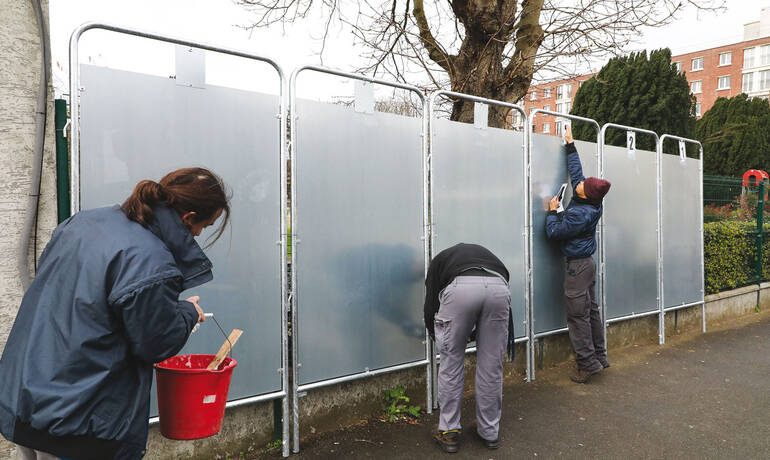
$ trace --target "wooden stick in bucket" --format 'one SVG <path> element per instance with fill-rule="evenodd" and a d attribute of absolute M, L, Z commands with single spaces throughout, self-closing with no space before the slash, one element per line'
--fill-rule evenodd
<path fill-rule="evenodd" d="M 237 341 L 243 332 L 244 331 L 237 329 L 233 329 L 228 338 L 222 345 L 217 353 L 211 362 L 207 367 L 207 370 L 214 370 L 222 363 L 225 358 L 227 354 L 231 352 L 231 348 Z"/>

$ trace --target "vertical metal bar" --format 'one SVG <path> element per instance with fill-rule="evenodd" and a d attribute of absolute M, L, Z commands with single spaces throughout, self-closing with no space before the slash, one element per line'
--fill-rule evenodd
<path fill-rule="evenodd" d="M 429 264 L 434 255 L 435 241 L 435 235 L 434 204 L 433 200 L 434 194 L 434 185 L 433 164 L 432 160 L 433 150 L 432 146 L 435 138 L 433 121 L 434 105 L 439 92 L 435 92 L 428 98 L 427 105 L 428 134 L 429 140 L 427 146 L 428 150 L 426 160 L 428 167 L 428 179 L 430 202 L 428 218 L 430 227 L 429 234 L 430 241 L 429 250 L 426 266 L 426 278 Z M 429 355 L 430 391 L 432 395 L 432 409 L 438 409 L 438 380 L 437 376 L 438 368 L 438 363 L 436 359 L 436 353 L 435 344 L 429 337 L 430 346 L 428 351 Z"/>
<path fill-rule="evenodd" d="M 289 310 L 288 301 L 289 292 L 287 271 L 288 267 L 288 237 L 286 225 L 287 205 L 289 198 L 287 191 L 287 151 L 286 140 L 287 128 L 286 85 L 285 76 L 280 68 L 278 69 L 280 80 L 278 125 L 280 152 L 280 176 L 279 185 L 281 189 L 278 196 L 281 197 L 280 214 L 280 229 L 281 239 L 280 243 L 281 259 L 281 326 L 281 359 L 282 367 L 281 371 L 282 387 L 285 394 L 281 401 L 282 435 L 282 455 L 287 458 L 290 453 L 289 428 L 289 360 L 288 351 L 289 345 L 288 340 L 288 314 Z"/>
<path fill-rule="evenodd" d="M 699 167 L 699 187 L 700 199 L 699 212 L 700 216 L 699 220 L 701 243 L 701 265 L 700 269 L 701 279 L 700 287 L 701 291 L 702 309 L 702 332 L 706 333 L 706 313 L 705 290 L 705 245 L 703 206 L 703 174 L 705 162 L 704 150 L 701 142 L 689 140 L 689 142 L 695 142 L 699 147 L 700 164 Z"/>
<path fill-rule="evenodd" d="M 292 354 L 292 425 L 293 429 L 292 450 L 295 454 L 299 452 L 299 417 L 298 384 L 299 380 L 298 369 L 298 331 L 299 327 L 297 319 L 297 272 L 298 248 L 300 241 L 297 235 L 297 199 L 296 186 L 297 154 L 296 135 L 298 120 L 296 109 L 296 85 L 297 75 L 303 69 L 299 68 L 290 75 L 289 96 L 290 103 L 289 114 L 291 118 L 290 127 L 289 153 L 290 177 L 290 194 L 291 200 L 290 213 L 292 249 L 291 274 L 291 322 L 292 332 L 291 336 Z"/>
<path fill-rule="evenodd" d="M 764 204 L 765 182 L 763 179 L 759 184 L 757 206 L 756 226 L 757 226 L 756 250 L 757 256 L 756 266 L 757 298 L 757 304 L 756 309 L 759 310 L 760 306 L 760 297 L 762 276 L 763 239 L 763 224 Z"/>
<path fill-rule="evenodd" d="M 431 223 L 429 211 L 432 198 L 429 188 L 430 180 L 430 166 L 429 162 L 430 154 L 430 123 L 429 102 L 427 98 L 423 98 L 422 143 L 423 189 L 423 233 L 424 255 L 424 274 L 423 278 L 427 277 L 428 268 L 431 258 L 431 234 L 430 227 Z M 428 363 L 426 366 L 426 410 L 428 414 L 432 413 L 434 396 L 433 391 L 433 363 L 434 359 L 432 347 L 432 340 L 425 328 L 425 350 Z"/>
<path fill-rule="evenodd" d="M 663 139 L 659 139 L 657 144 L 656 161 L 656 189 L 657 227 L 656 231 L 657 243 L 657 286 L 658 296 L 657 296 L 659 311 L 659 345 L 665 344 L 665 313 L 664 302 L 663 279 L 663 262 L 664 258 L 662 242 L 663 235 L 662 222 L 662 185 L 663 177 L 662 173 L 663 145 Z"/>

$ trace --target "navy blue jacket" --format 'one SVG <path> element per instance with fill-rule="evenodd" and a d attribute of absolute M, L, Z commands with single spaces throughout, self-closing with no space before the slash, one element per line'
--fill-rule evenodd
<path fill-rule="evenodd" d="M 554 211 L 549 211 L 546 220 L 546 232 L 548 239 L 562 240 L 561 249 L 563 255 L 569 258 L 584 258 L 593 255 L 596 250 L 595 230 L 602 213 L 602 203 L 578 197 L 575 191 L 576 186 L 585 180 L 579 156 L 573 142 L 567 145 L 567 164 L 573 191 L 573 197 L 565 211 L 559 214 Z"/>
<path fill-rule="evenodd" d="M 175 211 L 162 205 L 154 209 L 155 219 L 148 229 L 131 220 L 116 206 L 79 212 L 58 226 L 40 258 L 36 277 L 25 294 L 0 362 L 0 432 L 9 440 L 21 445 L 75 460 L 138 459 L 144 455 L 147 437 L 153 364 L 176 354 L 183 347 L 198 317 L 193 304 L 177 299 L 183 290 L 197 286 L 212 279 L 211 264 Z"/>

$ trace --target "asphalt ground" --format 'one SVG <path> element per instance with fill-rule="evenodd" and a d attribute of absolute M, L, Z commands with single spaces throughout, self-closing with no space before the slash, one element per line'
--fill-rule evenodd
<path fill-rule="evenodd" d="M 353 426 L 303 439 L 300 453 L 291 456 L 298 459 L 465 459 L 561 458 L 581 459 L 770 459 L 770 314 L 763 312 L 726 323 L 711 325 L 709 333 L 670 337 L 666 346 L 646 345 L 610 351 L 611 367 L 594 376 L 587 384 L 575 384 L 568 379 L 575 366 L 570 364 L 538 371 L 536 381 L 505 384 L 499 450 L 488 450 L 475 436 L 475 410 L 472 392 L 465 395 L 462 417 L 461 450 L 455 454 L 444 454 L 431 438 L 437 427 L 438 411 L 423 415 L 418 424 L 388 423 L 373 419 Z M 256 458 L 271 458 L 279 456 L 274 452 Z"/>

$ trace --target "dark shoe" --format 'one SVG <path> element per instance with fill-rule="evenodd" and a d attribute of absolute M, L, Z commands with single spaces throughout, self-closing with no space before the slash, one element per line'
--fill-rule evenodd
<path fill-rule="evenodd" d="M 477 437 L 484 443 L 485 447 L 491 450 L 494 450 L 499 448 L 499 438 L 494 440 L 490 440 L 483 438 L 476 430 L 475 432 Z"/>
<path fill-rule="evenodd" d="M 447 431 L 439 431 L 434 437 L 439 446 L 447 453 L 456 453 L 459 448 L 459 430 L 451 430 Z"/>
<path fill-rule="evenodd" d="M 608 368 L 611 366 L 609 362 L 606 358 L 597 358 L 600 363 L 604 369 Z"/>
<path fill-rule="evenodd" d="M 594 370 L 588 370 L 578 369 L 576 373 L 569 378 L 576 383 L 586 383 L 592 375 L 596 374 L 601 371 L 602 367 L 600 367 Z"/>

